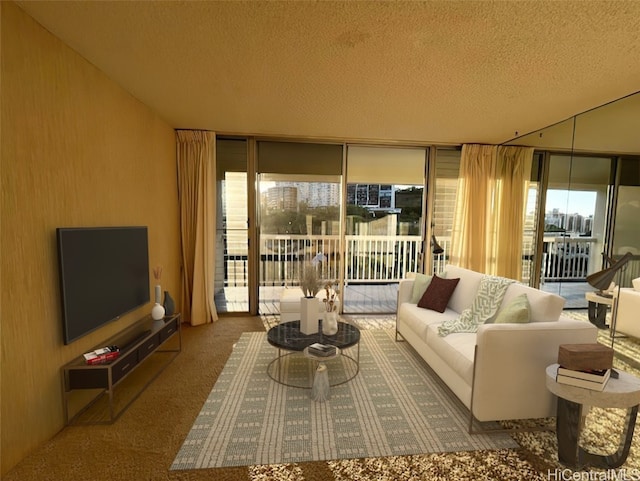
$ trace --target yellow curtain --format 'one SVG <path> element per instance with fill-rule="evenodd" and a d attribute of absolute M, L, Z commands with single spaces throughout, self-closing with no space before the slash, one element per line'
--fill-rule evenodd
<path fill-rule="evenodd" d="M 177 130 L 177 158 L 183 268 L 182 279 L 183 319 L 194 325 L 209 323 L 218 319 L 214 299 L 215 236 L 215 136 L 214 132 Z"/>
<path fill-rule="evenodd" d="M 460 172 L 456 197 L 450 263 L 485 273 L 502 276 L 520 280 L 522 273 L 522 263 L 521 259 L 526 198 L 526 186 L 529 179 L 534 148 L 469 144 L 464 144 L 462 150 Z"/>

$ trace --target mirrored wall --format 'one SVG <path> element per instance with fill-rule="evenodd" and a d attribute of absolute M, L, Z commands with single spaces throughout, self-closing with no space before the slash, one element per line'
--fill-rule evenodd
<path fill-rule="evenodd" d="M 631 280 L 640 276 L 640 170 L 640 93 L 635 93 L 550 126 L 509 141 L 504 144 L 534 147 L 539 164 L 537 188 L 529 191 L 535 193 L 535 199 L 529 199 L 530 205 L 536 205 L 535 232 L 534 252 L 531 259 L 532 284 L 544 290 L 555 292 L 565 297 L 569 308 L 583 308 L 587 306 L 585 293 L 593 290 L 586 282 L 586 276 L 609 265 L 609 261 L 630 252 L 635 256 L 621 276 L 621 286 L 631 286 Z"/>

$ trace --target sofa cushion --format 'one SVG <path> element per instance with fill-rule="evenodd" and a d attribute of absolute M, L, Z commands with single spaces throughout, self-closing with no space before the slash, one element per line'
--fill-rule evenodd
<path fill-rule="evenodd" d="M 412 294 L 410 302 L 414 304 L 418 303 L 422 297 L 426 289 L 432 280 L 432 276 L 418 273 L 419 274 L 415 274 L 412 290 Z"/>
<path fill-rule="evenodd" d="M 530 322 L 535 322 L 554 321 L 558 320 L 564 307 L 565 299 L 555 294 L 547 292 L 517 283 L 513 283 L 508 288 L 498 313 L 516 297 L 521 294 L 526 294 L 530 305 Z"/>
<path fill-rule="evenodd" d="M 528 323 L 530 320 L 530 307 L 527 295 L 523 293 L 517 296 L 509 302 L 504 307 L 495 317 L 496 318 L 492 321 L 497 324 L 504 323 Z"/>
<path fill-rule="evenodd" d="M 463 310 L 470 307 L 474 299 L 481 280 L 484 274 L 455 266 L 447 266 L 445 270 L 445 277 L 449 279 L 455 278 L 459 278 L 460 280 L 449 301 L 448 307 L 459 313 L 463 313 Z"/>
<path fill-rule="evenodd" d="M 431 281 L 425 291 L 418 304 L 419 307 L 436 311 L 442 313 L 444 312 L 451 297 L 460 279 L 445 279 L 434 275 Z"/>
<path fill-rule="evenodd" d="M 397 318 L 402 320 L 401 322 L 411 329 L 419 339 L 426 343 L 427 329 L 430 324 L 439 324 L 447 320 L 455 318 L 459 315 L 450 309 L 446 309 L 442 314 L 434 311 L 428 311 L 413 304 L 406 302 L 399 307 Z"/>
<path fill-rule="evenodd" d="M 476 341 L 476 333 L 456 333 L 443 337 L 439 336 L 437 331 L 440 323 L 432 323 L 427 329 L 427 345 L 452 369 L 459 375 L 471 386 L 473 375 L 473 364 Z"/>

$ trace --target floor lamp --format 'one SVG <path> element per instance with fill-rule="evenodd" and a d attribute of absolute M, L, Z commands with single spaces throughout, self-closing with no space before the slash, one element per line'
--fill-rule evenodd
<path fill-rule="evenodd" d="M 602 295 L 610 287 L 616 276 L 622 272 L 622 269 L 633 256 L 632 252 L 627 252 L 624 256 L 607 268 L 587 276 L 586 280 L 589 285 L 599 290 L 599 295 Z M 620 287 L 620 279 L 618 276 L 618 283 L 617 288 L 618 292 L 613 302 L 612 309 L 611 332 L 611 347 L 613 348 L 615 337 L 615 333 L 617 313 L 617 305 L 619 301 Z"/>

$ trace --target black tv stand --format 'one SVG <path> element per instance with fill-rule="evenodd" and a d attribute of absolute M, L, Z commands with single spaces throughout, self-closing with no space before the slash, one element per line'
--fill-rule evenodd
<path fill-rule="evenodd" d="M 105 395 L 108 395 L 108 419 L 93 420 L 77 423 L 86 424 L 102 424 L 114 422 L 178 354 L 181 350 L 181 317 L 179 313 L 166 317 L 160 321 L 154 321 L 149 315 L 94 348 L 115 345 L 120 348 L 120 356 L 108 364 L 94 365 L 87 365 L 82 355 L 62 367 L 65 424 L 74 423 L 86 411 Z M 153 374 L 126 404 L 117 410 L 114 404 L 114 389 L 148 357 L 157 352 L 167 352 L 172 354 L 162 368 Z M 74 390 L 96 389 L 101 391 L 77 412 L 70 416 L 70 398 Z M 177 334 L 177 347 L 169 349 L 158 349 L 164 344 Z"/>
<path fill-rule="evenodd" d="M 126 341 L 123 346 L 119 346 L 122 352 L 127 352 L 130 350 L 141 341 L 148 337 L 152 330 L 146 330 L 136 335 L 132 338 Z"/>

